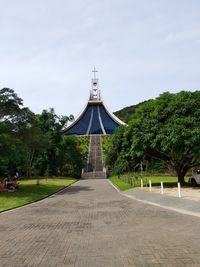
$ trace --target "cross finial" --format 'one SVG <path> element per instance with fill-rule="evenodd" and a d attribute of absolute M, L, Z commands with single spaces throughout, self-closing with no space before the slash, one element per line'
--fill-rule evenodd
<path fill-rule="evenodd" d="M 94 79 L 96 79 L 96 73 L 98 72 L 94 66 L 94 70 L 91 71 L 94 73 Z"/>

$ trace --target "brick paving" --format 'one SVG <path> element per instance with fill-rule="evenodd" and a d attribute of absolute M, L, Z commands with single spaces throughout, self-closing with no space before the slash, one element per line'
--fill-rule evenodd
<path fill-rule="evenodd" d="M 46 266 L 51 267 L 57 266 L 62 267 L 102 267 L 163 266 L 200 266 L 200 219 L 138 202 L 127 198 L 121 195 L 111 186 L 107 180 L 82 180 L 56 195 L 44 200 L 22 208 L 0 214 L 0 267 L 6 267 Z"/>
<path fill-rule="evenodd" d="M 142 190 L 137 188 L 133 188 L 133 189 L 126 190 L 125 192 L 121 192 L 121 194 L 132 197 L 136 200 L 140 200 L 146 202 L 146 201 L 152 203 L 157 204 L 163 207 L 167 207 L 170 209 L 178 210 L 184 214 L 192 214 L 200 218 L 200 202 L 195 200 L 187 199 L 182 197 L 180 198 L 174 196 L 163 194 L 165 195 L 159 194 L 161 193 L 150 192 L 146 190 Z M 192 190 L 191 193 L 192 195 Z"/>

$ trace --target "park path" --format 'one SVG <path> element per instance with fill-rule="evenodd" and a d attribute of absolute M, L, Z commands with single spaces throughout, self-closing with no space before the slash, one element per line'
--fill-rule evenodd
<path fill-rule="evenodd" d="M 200 219 L 148 205 L 123 197 L 110 185 L 108 180 L 81 180 L 63 191 L 44 200 L 13 211 L 0 214 L 0 266 L 12 267 L 41 266 L 56 267 L 107 267 L 158 266 L 200 266 Z"/>

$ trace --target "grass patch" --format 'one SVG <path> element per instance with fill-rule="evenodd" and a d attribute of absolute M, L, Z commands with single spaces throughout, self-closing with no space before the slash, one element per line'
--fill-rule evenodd
<path fill-rule="evenodd" d="M 120 179 L 116 176 L 114 176 L 110 177 L 111 182 L 115 185 L 122 191 L 127 190 L 131 188 L 140 187 L 141 185 L 141 179 L 139 175 L 132 173 L 128 173 L 123 175 L 122 176 L 121 174 Z M 175 176 L 160 176 L 152 175 L 148 175 L 144 177 L 143 176 L 143 180 L 144 188 L 146 185 L 147 187 L 150 179 L 152 183 L 152 186 L 160 186 L 160 182 L 162 181 L 165 186 L 170 187 L 177 186 L 178 178 Z M 188 177 L 185 177 L 185 180 L 187 184 L 188 182 Z M 130 183 L 129 185 L 131 179 L 132 181 L 132 186 Z"/>
<path fill-rule="evenodd" d="M 123 181 L 116 176 L 112 176 L 111 178 L 110 176 L 110 181 L 115 185 L 122 191 L 129 190 L 127 189 L 133 188 L 133 186 Z"/>
<path fill-rule="evenodd" d="M 37 185 L 37 180 L 35 179 L 29 179 L 21 180 L 20 183 L 18 190 L 14 192 L 6 192 L 0 193 L 0 211 L 2 211 L 21 206 L 26 204 L 31 203 L 44 198 L 54 193 L 71 184 L 76 181 L 75 179 L 71 178 L 49 178 L 47 179 L 40 179 L 39 181 L 39 185 Z"/>
<path fill-rule="evenodd" d="M 166 186 L 172 186 L 176 185 L 177 187 L 178 180 L 177 176 L 153 176 L 149 175 L 151 176 L 146 176 L 144 179 L 144 185 L 148 185 L 150 179 L 152 183 L 152 186 L 160 186 L 160 182 L 162 181 Z M 185 182 L 188 183 L 188 181 L 189 177 L 185 177 Z M 137 186 L 140 186 L 140 181 L 138 181 L 139 185 Z"/>

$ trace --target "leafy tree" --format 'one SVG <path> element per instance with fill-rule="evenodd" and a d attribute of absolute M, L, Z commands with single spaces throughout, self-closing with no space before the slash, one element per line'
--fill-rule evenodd
<path fill-rule="evenodd" d="M 7 88 L 4 88 L 0 89 L 0 121 L 10 121 L 14 122 L 15 120 L 21 112 L 21 106 L 23 106 L 23 102 L 22 99 L 17 96 L 13 89 Z"/>
<path fill-rule="evenodd" d="M 134 167 L 134 161 L 131 156 L 129 152 L 130 146 L 130 141 L 126 134 L 126 127 L 128 126 L 121 126 L 116 129 L 114 134 L 109 138 L 105 138 L 103 146 L 105 155 L 106 164 L 108 169 L 112 169 L 114 174 L 121 174 L 126 171 L 131 171 Z"/>
<path fill-rule="evenodd" d="M 13 89 L 8 88 L 0 89 L 0 175 L 7 175 L 14 172 L 17 168 L 18 164 L 21 165 L 22 154 L 19 150 L 20 147 L 24 147 L 22 145 L 21 134 L 25 128 L 30 126 L 32 120 L 34 115 L 28 108 L 24 108 L 22 99 L 19 98 Z"/>
<path fill-rule="evenodd" d="M 62 130 L 63 128 L 69 120 L 73 119 L 73 117 L 62 116 L 60 117 L 56 115 L 54 109 L 50 109 L 49 111 L 45 110 L 39 115 L 37 117 L 38 126 L 45 135 L 46 139 L 48 143 L 47 147 L 46 152 L 43 158 L 43 170 L 48 170 L 49 175 L 58 175 L 58 171 L 60 163 L 60 152 L 63 151 L 62 147 L 63 143 L 63 135 Z"/>
<path fill-rule="evenodd" d="M 58 171 L 59 175 L 64 176 L 68 175 L 71 176 L 76 177 L 80 177 L 81 171 L 84 163 L 84 159 L 81 154 L 81 151 L 79 145 L 78 138 L 73 136 L 64 136 L 60 145 L 60 147 L 58 155 L 58 163 L 59 161 L 58 167 Z"/>
<path fill-rule="evenodd" d="M 136 157 L 150 156 L 165 162 L 167 165 L 172 167 L 177 172 L 178 180 L 181 184 L 184 184 L 184 177 L 189 169 L 200 164 L 199 150 L 200 144 L 200 91 L 192 92 L 187 92 L 183 91 L 177 94 L 164 93 L 154 100 L 149 101 L 138 108 L 127 130 L 132 136 L 132 144 L 130 150 L 131 154 Z"/>
<path fill-rule="evenodd" d="M 116 129 L 114 133 L 111 137 L 111 142 L 109 146 L 108 154 L 106 156 L 106 162 L 112 169 L 114 165 L 113 165 L 116 161 L 118 157 L 123 151 L 123 142 L 124 126 L 121 126 Z"/>
<path fill-rule="evenodd" d="M 17 170 L 23 175 L 30 177 L 34 174 L 42 175 L 46 174 L 53 175 L 62 175 L 67 174 L 79 176 L 80 175 L 83 162 L 83 153 L 76 138 L 66 138 L 63 134 L 62 130 L 66 125 L 68 121 L 73 120 L 73 116 L 57 116 L 53 109 L 45 110 L 40 114 L 36 115 L 27 108 L 23 106 L 23 100 L 17 96 L 13 89 L 5 88 L 0 89 L 0 176 L 11 175 Z"/>

